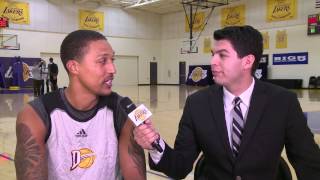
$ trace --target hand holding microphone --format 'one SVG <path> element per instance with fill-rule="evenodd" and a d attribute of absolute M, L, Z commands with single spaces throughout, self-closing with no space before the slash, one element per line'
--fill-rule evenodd
<path fill-rule="evenodd" d="M 135 139 L 138 144 L 145 149 L 150 149 L 148 150 L 155 149 L 160 153 L 164 151 L 163 150 L 160 145 L 159 142 L 159 135 L 155 130 L 152 125 L 151 121 L 147 119 L 153 114 L 142 104 L 136 108 L 136 105 L 127 97 L 125 97 L 120 100 L 120 104 L 121 106 L 125 111 L 132 122 L 137 126 L 134 131 L 134 133 Z"/>

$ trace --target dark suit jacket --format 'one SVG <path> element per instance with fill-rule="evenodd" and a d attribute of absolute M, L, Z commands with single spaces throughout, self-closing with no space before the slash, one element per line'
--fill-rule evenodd
<path fill-rule="evenodd" d="M 319 146 L 315 143 L 313 135 L 307 125 L 307 121 L 305 117 L 295 94 L 283 88 L 271 84 L 256 80 L 255 85 L 251 99 L 238 157 L 234 159 L 229 143 L 224 113 L 223 90 L 221 86 L 215 85 L 205 89 L 201 90 L 187 98 L 175 143 L 174 150 L 166 144 L 165 150 L 163 156 L 156 166 L 149 156 L 149 164 L 152 169 L 160 171 L 171 177 L 179 179 L 183 178 L 192 170 L 194 162 L 202 150 L 207 166 L 205 174 L 211 180 L 234 180 L 237 176 L 244 180 L 275 180 L 281 153 L 285 145 L 288 158 L 295 169 L 298 176 L 299 180 L 320 180 L 320 153 Z"/>

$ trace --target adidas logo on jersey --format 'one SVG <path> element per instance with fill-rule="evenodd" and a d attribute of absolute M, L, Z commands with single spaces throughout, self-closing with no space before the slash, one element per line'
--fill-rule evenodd
<path fill-rule="evenodd" d="M 79 137 L 87 137 L 88 136 L 86 132 L 85 133 L 84 129 L 82 129 L 74 136 Z"/>

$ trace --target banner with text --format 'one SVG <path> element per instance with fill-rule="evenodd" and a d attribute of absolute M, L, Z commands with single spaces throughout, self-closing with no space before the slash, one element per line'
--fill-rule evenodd
<path fill-rule="evenodd" d="M 297 15 L 297 0 L 267 0 L 267 11 L 266 18 L 267 22 L 280 21 L 296 19 Z"/>
<path fill-rule="evenodd" d="M 33 85 L 31 70 L 31 66 L 40 61 L 40 58 L 33 58 L 13 57 L 0 57 L 0 87 L 4 88 L 8 88 L 11 86 L 18 86 L 21 88 L 30 87 L 34 86 Z"/>
<path fill-rule="evenodd" d="M 0 9 L 0 17 L 4 17 L 8 18 L 10 23 L 19 24 L 30 24 L 29 7 L 29 3 L 21 2 L 9 1 L 3 0 L 5 1 L 0 1 L 1 4 Z"/>
<path fill-rule="evenodd" d="M 286 30 L 278 30 L 276 34 L 276 48 L 278 49 L 282 49 L 287 48 L 287 44 L 288 38 Z"/>
<path fill-rule="evenodd" d="M 273 65 L 282 65 L 299 64 L 308 64 L 308 52 L 299 52 L 297 53 L 287 53 L 277 54 L 273 54 Z"/>
<path fill-rule="evenodd" d="M 93 30 L 100 31 L 104 31 L 104 13 L 102 12 L 87 10 L 79 10 L 79 27 L 80 29 Z"/>
<path fill-rule="evenodd" d="M 195 32 L 201 31 L 204 27 L 205 23 L 205 13 L 203 12 L 197 12 L 197 13 L 192 15 L 193 26 L 192 27 L 192 31 Z M 190 17 L 186 16 L 185 17 L 185 32 L 190 32 L 189 24 L 190 22 Z"/>
<path fill-rule="evenodd" d="M 264 50 L 269 49 L 269 37 L 270 39 L 268 32 L 263 32 L 261 33 L 263 37 L 263 48 Z"/>
<path fill-rule="evenodd" d="M 222 8 L 221 13 L 221 27 L 232 26 L 241 26 L 245 25 L 245 5 L 241 5 L 237 6 L 224 8 Z"/>
<path fill-rule="evenodd" d="M 211 37 L 206 37 L 208 38 L 204 38 L 204 44 L 202 45 L 204 45 L 203 49 L 203 53 L 211 53 L 212 47 L 211 41 Z"/>

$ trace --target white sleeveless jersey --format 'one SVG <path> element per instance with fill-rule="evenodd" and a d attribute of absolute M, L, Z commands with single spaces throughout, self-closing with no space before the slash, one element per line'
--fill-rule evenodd
<path fill-rule="evenodd" d="M 49 131 L 47 137 L 46 143 L 48 154 L 48 180 L 112 180 L 121 178 L 119 169 L 118 146 L 118 140 L 115 128 L 116 126 L 124 123 L 118 121 L 114 121 L 114 113 L 106 104 L 111 101 L 105 97 L 101 99 L 96 107 L 89 111 L 84 112 L 80 112 L 74 109 L 67 103 L 62 90 L 56 92 L 43 97 L 30 103 L 44 121 L 45 125 Z M 117 132 L 121 128 L 116 128 Z M 116 95 L 119 100 L 120 96 Z M 122 116 L 122 119 L 127 119 Z"/>
<path fill-rule="evenodd" d="M 48 152 L 48 168 L 49 180 L 63 179 L 68 180 L 74 179 L 77 180 L 84 180 L 115 179 L 116 175 L 116 167 L 118 147 L 118 143 L 114 127 L 112 110 L 111 112 L 107 107 L 99 109 L 97 113 L 93 118 L 86 122 L 78 122 L 74 120 L 64 111 L 60 109 L 56 109 L 50 114 L 51 118 L 51 133 L 47 141 Z"/>

